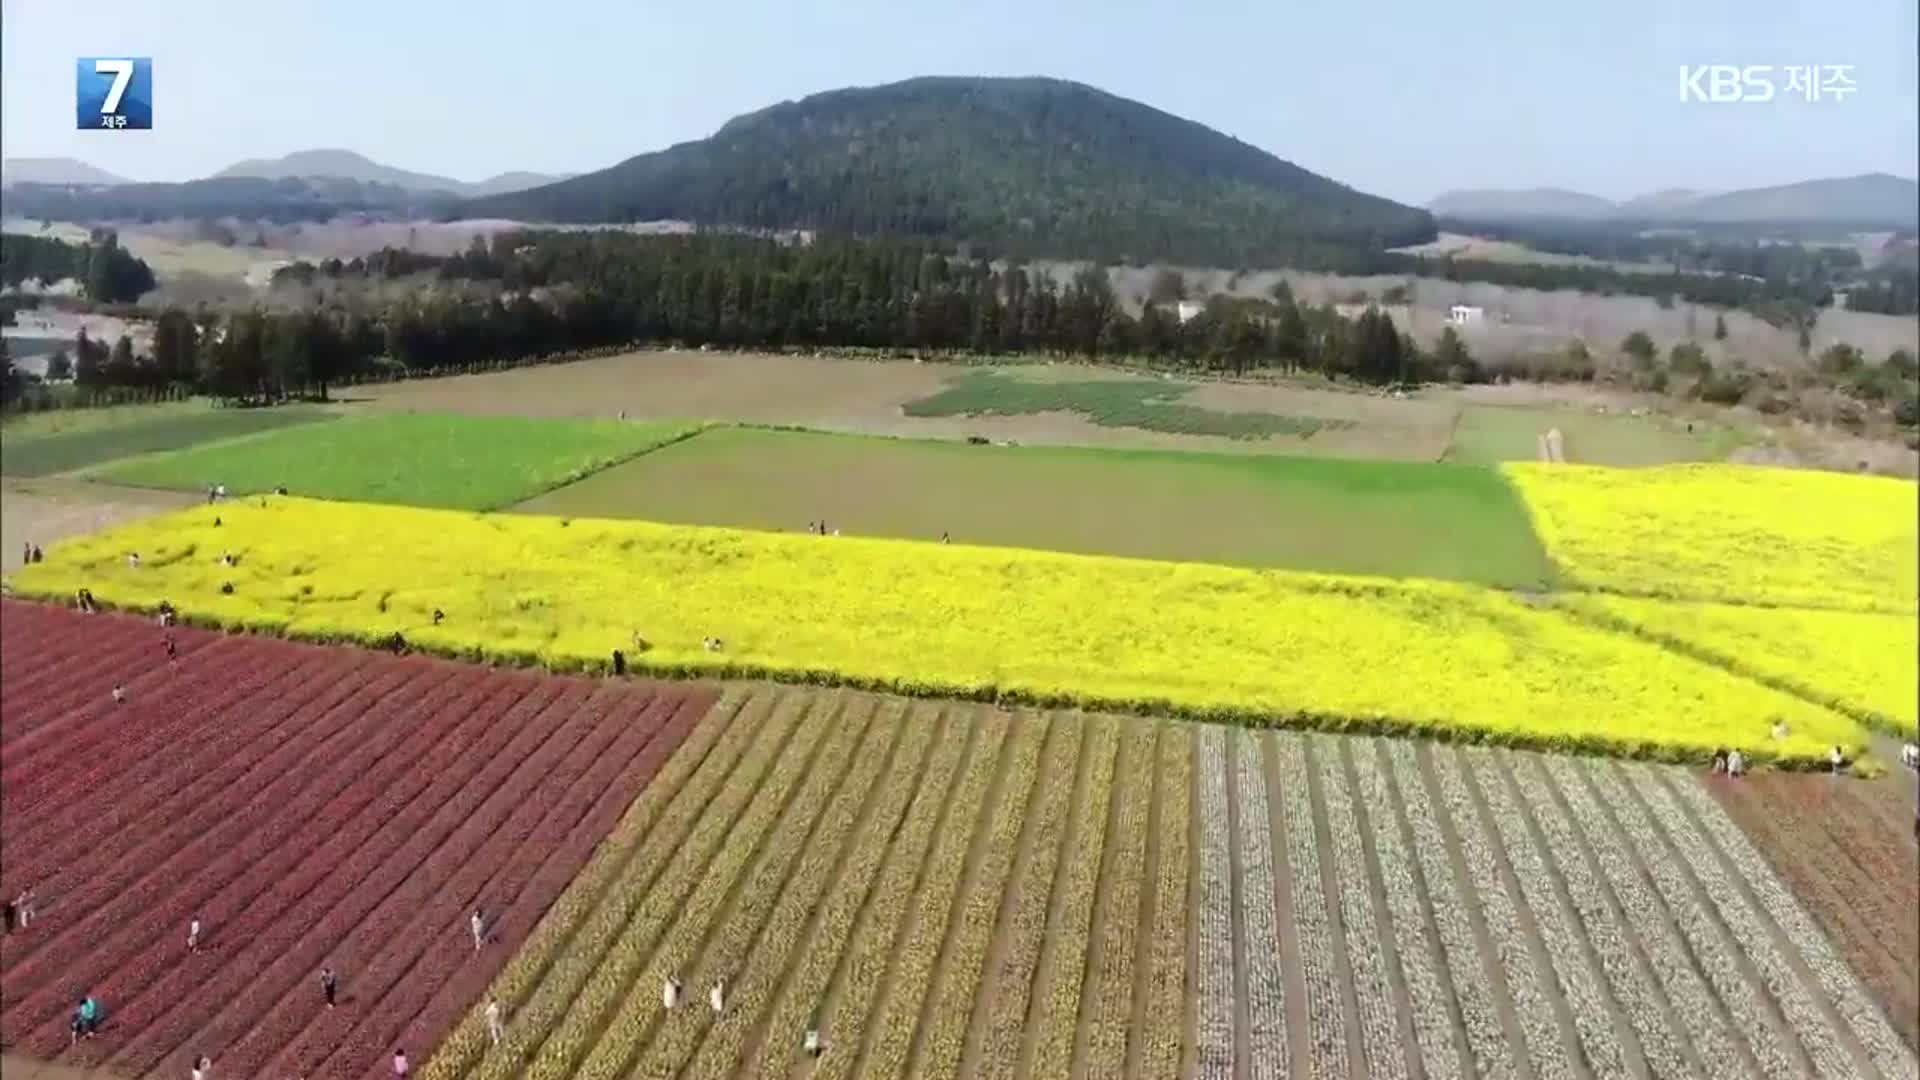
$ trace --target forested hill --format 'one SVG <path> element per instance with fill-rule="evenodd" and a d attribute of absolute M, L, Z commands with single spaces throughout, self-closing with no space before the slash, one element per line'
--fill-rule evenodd
<path fill-rule="evenodd" d="M 1320 248 L 1380 248 L 1430 240 L 1435 228 L 1428 213 L 1356 191 L 1194 122 L 1076 83 L 1052 79 L 928 77 L 883 86 L 827 92 L 737 117 L 708 139 L 684 143 L 556 184 L 462 203 L 461 216 L 571 223 L 676 219 L 723 226 L 912 236 L 971 243 L 996 254 L 1172 260 L 1211 265 L 1275 265 Z"/>

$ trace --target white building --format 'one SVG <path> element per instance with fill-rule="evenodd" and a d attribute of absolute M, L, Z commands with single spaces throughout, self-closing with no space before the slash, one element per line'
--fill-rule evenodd
<path fill-rule="evenodd" d="M 1176 306 L 1177 319 L 1184 324 L 1202 313 L 1205 309 L 1205 304 L 1195 301 L 1179 301 Z"/>
<path fill-rule="evenodd" d="M 1449 311 L 1448 322 L 1456 326 L 1463 326 L 1482 322 L 1484 318 L 1484 308 L 1480 306 L 1456 304 L 1451 307 Z"/>

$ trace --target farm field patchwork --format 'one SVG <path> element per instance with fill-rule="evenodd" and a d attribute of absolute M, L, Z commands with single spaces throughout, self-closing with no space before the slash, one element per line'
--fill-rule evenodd
<path fill-rule="evenodd" d="M 1265 732 L 1165 721 L 762 686 L 733 688 L 625 820 L 490 990 L 506 1015 L 505 1038 L 492 1045 L 481 1008 L 471 1007 L 420 1074 L 429 1080 L 523 1077 L 1193 1077 L 1510 1076 L 1518 1060 L 1543 1077 L 1592 1061 L 1594 1075 L 1727 1078 L 1825 1073 L 1892 1080 L 1913 1074 L 1914 1049 L 1886 1019 L 1891 1001 L 1834 962 L 1835 948 L 1691 774 L 1668 768 L 1354 737 Z M 673 1009 L 662 1000 L 670 976 L 685 988 Z M 818 1059 L 803 1050 L 808 1029 L 822 1037 Z"/>
<path fill-rule="evenodd" d="M 1016 416 L 1058 412 L 1081 414 L 1099 426 L 1260 441 L 1279 436 L 1309 439 L 1322 430 L 1340 430 L 1352 426 L 1352 421 L 1251 411 L 1216 411 L 1179 400 L 1195 389 L 1195 384 L 1141 378 L 1076 380 L 1023 378 L 1012 373 L 980 372 L 957 377 L 933 395 L 906 403 L 902 410 L 909 417 Z"/>
<path fill-rule="evenodd" d="M 1920 705 L 1916 705 L 1915 688 L 1920 685 L 1920 621 L 1915 616 L 1799 608 L 1772 608 L 1590 594 L 1565 597 L 1561 602 L 1572 609 L 1776 686 L 1857 717 L 1883 730 L 1912 737 L 1920 727 Z"/>
<path fill-rule="evenodd" d="M 715 428 L 518 505 L 517 511 L 583 517 L 633 517 L 659 521 L 795 531 L 820 518 L 848 533 L 932 540 L 947 532 L 958 542 L 1329 572 L 1452 579 L 1511 586 L 1539 586 L 1552 574 L 1513 487 L 1493 469 L 1284 456 L 997 446 L 732 427 Z"/>
<path fill-rule="evenodd" d="M 129 1076 L 180 1076 L 201 1052 L 219 1062 L 219 1075 L 382 1077 L 395 1045 L 424 1056 L 486 987 L 651 779 L 672 775 L 675 751 L 715 700 L 712 689 L 497 672 L 441 661 L 173 629 L 179 658 L 170 664 L 152 621 L 4 601 L 1 607 L 0 832 L 7 854 L 0 885 L 10 899 L 32 885 L 35 917 L 0 941 L 0 1036 L 12 1051 Z M 80 995 L 93 994 L 103 1009 L 98 1037 L 72 1043 L 67 1025 Z M 326 1009 L 317 979 L 323 966 L 339 972 L 339 1008 Z M 467 923 L 475 908 L 485 913 L 487 942 L 476 950 Z M 187 948 L 188 924 L 200 920 L 198 948 Z"/>
<path fill-rule="evenodd" d="M 1574 587 L 1675 599 L 1915 614 L 1920 585 L 1920 486 L 1899 479 L 1773 468 L 1687 465 L 1633 471 L 1571 465 L 1516 464 L 1503 467 L 1522 493 L 1539 534 L 1565 583 Z"/>
<path fill-rule="evenodd" d="M 0 474 L 19 477 L 38 477 L 80 469 L 114 460 L 163 451 L 170 451 L 242 436 L 311 424 L 334 416 L 325 409 L 303 406 L 267 408 L 215 408 L 201 401 L 176 405 L 127 407 L 119 410 L 69 410 L 84 415 L 99 412 L 113 415 L 59 423 L 65 414 L 50 414 L 47 422 L 31 416 L 0 429 Z"/>
<path fill-rule="evenodd" d="M 1699 421 L 1691 432 L 1686 422 L 1664 417 L 1644 417 L 1570 409 L 1488 405 L 1463 406 L 1444 457 L 1446 461 L 1470 464 L 1538 461 L 1537 439 L 1551 429 L 1561 430 L 1566 460 L 1573 463 L 1620 467 L 1650 466 L 1692 462 L 1723 461 L 1741 442 L 1737 431 Z"/>
<path fill-rule="evenodd" d="M 518 515 L 484 515 L 278 497 L 196 507 L 64 544 L 11 579 L 16 593 L 65 600 L 84 587 L 105 603 L 149 611 L 168 600 L 189 618 L 295 636 L 378 642 L 397 632 L 430 651 L 601 670 L 619 648 L 636 669 L 676 674 L 707 673 L 844 683 L 921 694 L 985 695 L 1266 723 L 1432 732 L 1514 743 L 1699 758 L 1716 745 L 1747 745 L 1758 759 L 1820 760 L 1831 744 L 1862 745 L 1858 721 L 1639 639 L 1595 626 L 1526 598 L 1454 583 L 1353 578 L 956 545 Z M 1779 744 L 1768 737 L 1774 719 L 1788 719 L 1793 733 Z"/>
<path fill-rule="evenodd" d="M 267 493 L 282 485 L 304 495 L 473 510 L 497 508 L 548 490 L 693 432 L 695 424 L 566 421 L 468 417 L 451 414 L 398 413 L 355 417 L 321 428 L 300 428 L 112 465 L 98 473 L 104 479 L 125 485 L 202 491 L 219 482 L 235 494 Z"/>

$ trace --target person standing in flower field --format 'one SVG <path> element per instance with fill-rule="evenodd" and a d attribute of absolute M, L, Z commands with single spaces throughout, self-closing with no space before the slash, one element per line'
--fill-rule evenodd
<path fill-rule="evenodd" d="M 208 1080 L 211 1068 L 210 1059 L 204 1055 L 199 1055 L 191 1071 L 192 1080 Z"/>
<path fill-rule="evenodd" d="M 503 1037 L 503 1025 L 501 1009 L 496 997 L 490 998 L 485 1010 L 485 1014 L 489 1036 L 491 1043 L 496 1046 L 500 1043 Z"/>
<path fill-rule="evenodd" d="M 195 914 L 190 920 L 187 937 L 187 948 L 190 953 L 197 952 L 202 926 L 200 919 Z"/>
<path fill-rule="evenodd" d="M 470 920 L 470 928 L 473 940 L 474 952 L 478 952 L 483 948 L 485 941 L 485 921 L 482 909 L 475 908 Z"/>
<path fill-rule="evenodd" d="M 329 967 L 323 967 L 319 975 L 319 979 L 326 1007 L 331 1010 L 336 1006 L 337 981 L 337 974 Z"/>
<path fill-rule="evenodd" d="M 16 914 L 20 929 L 25 930 L 30 924 L 34 914 L 34 899 L 31 885 L 26 885 L 22 890 L 15 901 Z"/>
<path fill-rule="evenodd" d="M 410 1068 L 404 1049 L 395 1049 L 392 1061 L 392 1067 L 394 1075 L 399 1078 L 405 1078 L 410 1074 Z"/>
<path fill-rule="evenodd" d="M 662 995 L 663 1006 L 666 1010 L 670 1011 L 677 1007 L 683 984 L 678 978 L 670 975 L 664 980 Z"/>

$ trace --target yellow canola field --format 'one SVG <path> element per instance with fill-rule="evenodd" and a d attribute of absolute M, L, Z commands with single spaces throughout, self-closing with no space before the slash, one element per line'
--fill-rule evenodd
<path fill-rule="evenodd" d="M 1681 602 L 1589 595 L 1566 601 L 1579 610 L 1612 623 L 1827 704 L 1875 726 L 1912 736 L 1920 727 L 1920 703 L 1915 700 L 1920 683 L 1920 618 L 1904 615 Z"/>
<path fill-rule="evenodd" d="M 1520 491 L 1549 554 L 1569 585 L 1642 596 L 1901 613 L 1915 613 L 1920 592 L 1920 488 L 1910 481 L 1891 478 L 1733 465 L 1689 465 L 1629 470 L 1559 464 L 1521 463 L 1502 467 Z"/>
<path fill-rule="evenodd" d="M 1447 583 L 1388 581 L 1015 550 L 625 522 L 479 514 L 274 497 L 182 511 L 63 545 L 15 576 L 16 592 L 65 599 L 84 586 L 107 604 L 150 610 L 167 599 L 188 618 L 309 638 L 374 641 L 398 631 L 420 648 L 564 668 L 605 668 L 613 649 L 626 649 L 634 667 L 672 674 L 729 674 L 844 683 L 911 693 L 974 695 L 1267 723 L 1381 730 L 1420 729 L 1510 743 L 1677 757 L 1736 742 L 1772 758 L 1765 736 L 1776 716 L 1794 725 L 1784 756 L 1813 760 L 1834 742 L 1858 746 L 1864 734 L 1853 720 L 1637 639 L 1495 591 Z"/>

